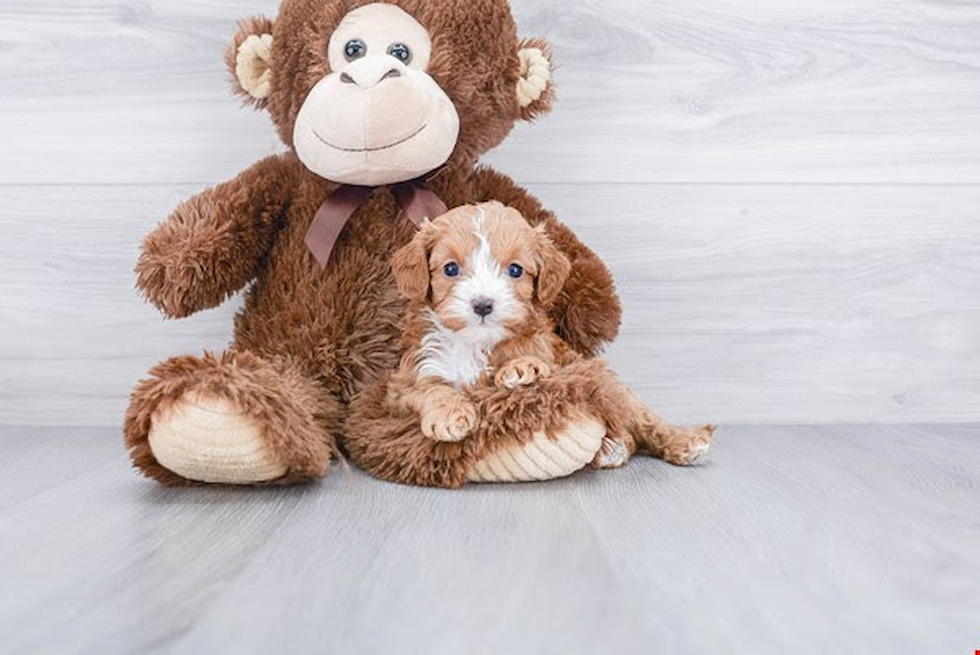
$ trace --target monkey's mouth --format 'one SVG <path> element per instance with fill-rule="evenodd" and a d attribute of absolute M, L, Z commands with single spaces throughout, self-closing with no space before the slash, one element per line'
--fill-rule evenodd
<path fill-rule="evenodd" d="M 413 139 L 423 132 L 428 127 L 428 123 L 425 123 L 416 131 L 405 137 L 389 144 L 382 146 L 367 148 L 352 148 L 342 147 L 332 143 L 323 137 L 315 129 L 311 129 L 313 133 L 320 142 L 329 147 L 342 152 L 351 153 L 362 153 L 377 152 L 391 149 L 403 144 Z"/>

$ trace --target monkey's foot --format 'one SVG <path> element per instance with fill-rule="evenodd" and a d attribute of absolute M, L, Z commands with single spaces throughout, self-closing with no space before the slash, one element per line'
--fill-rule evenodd
<path fill-rule="evenodd" d="M 307 377 L 285 364 L 266 361 L 246 351 L 231 351 L 224 354 L 174 358 L 155 367 L 133 392 L 125 426 L 125 441 L 135 466 L 148 476 L 168 486 L 210 483 L 245 485 L 300 482 L 324 475 L 335 452 L 333 437 L 340 423 L 339 403 Z"/>
<path fill-rule="evenodd" d="M 253 484 L 272 481 L 285 476 L 289 466 L 274 455 L 266 442 L 260 422 L 248 416 L 227 399 L 200 394 L 188 394 L 175 403 L 154 413 L 148 439 L 153 454 L 160 465 L 186 479 L 199 482 L 229 484 Z"/>
<path fill-rule="evenodd" d="M 469 482 L 485 483 L 541 481 L 565 477 L 585 468 L 594 460 L 606 434 L 605 424 L 592 417 L 582 414 L 570 420 L 568 426 L 553 439 L 542 432 L 536 433 L 530 441 L 505 447 L 481 459 L 473 466 L 468 475 Z"/>

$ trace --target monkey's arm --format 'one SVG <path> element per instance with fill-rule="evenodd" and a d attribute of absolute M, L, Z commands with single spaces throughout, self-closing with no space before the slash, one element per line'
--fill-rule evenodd
<path fill-rule="evenodd" d="M 551 313 L 558 332 L 577 352 L 592 357 L 599 353 L 605 344 L 615 339 L 618 334 L 622 311 L 612 275 L 598 256 L 577 239 L 574 233 L 551 213 L 543 208 L 538 200 L 508 178 L 488 168 L 481 168 L 475 173 L 474 182 L 477 186 L 469 202 L 499 201 L 520 211 L 532 225 L 545 224 L 550 237 L 569 259 L 572 265 L 571 274 Z"/>
<path fill-rule="evenodd" d="M 179 205 L 172 215 L 145 238 L 136 268 L 137 286 L 142 295 L 169 317 L 182 318 L 202 310 L 217 306 L 252 280 L 256 275 L 259 263 L 267 252 L 283 222 L 285 213 L 294 188 L 294 168 L 284 156 L 273 156 L 262 160 L 233 179 L 203 192 Z"/>

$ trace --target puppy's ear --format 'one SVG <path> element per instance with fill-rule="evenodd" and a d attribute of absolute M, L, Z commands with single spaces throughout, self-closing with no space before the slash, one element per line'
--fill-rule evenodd
<path fill-rule="evenodd" d="M 543 39 L 524 39 L 519 45 L 520 75 L 517 85 L 517 98 L 520 119 L 531 121 L 538 117 L 551 111 L 555 97 L 555 87 L 552 75 L 554 60 L 548 43 Z"/>
<path fill-rule="evenodd" d="M 426 220 L 411 242 L 399 250 L 394 256 L 392 262 L 392 268 L 398 288 L 402 295 L 411 301 L 418 302 L 424 302 L 428 295 L 430 283 L 429 256 L 429 249 L 432 243 L 435 229 L 430 220 Z"/>
<path fill-rule="evenodd" d="M 535 229 L 536 253 L 538 268 L 538 274 L 536 282 L 536 294 L 539 302 L 546 307 L 550 306 L 559 296 L 571 272 L 571 265 L 568 259 L 555 245 L 546 232 L 544 225 L 540 225 Z"/>
<path fill-rule="evenodd" d="M 225 61 L 232 75 L 232 85 L 236 94 L 244 98 L 245 103 L 259 109 L 266 108 L 271 90 L 273 71 L 272 61 L 273 29 L 273 21 L 263 16 L 256 16 L 240 22 L 234 43 L 225 53 Z"/>

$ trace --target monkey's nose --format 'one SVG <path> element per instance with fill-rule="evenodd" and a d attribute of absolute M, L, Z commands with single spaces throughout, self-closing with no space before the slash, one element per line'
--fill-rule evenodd
<path fill-rule="evenodd" d="M 474 313 L 482 318 L 484 318 L 492 314 L 494 310 L 494 302 L 492 299 L 481 297 L 472 302 Z"/>
<path fill-rule="evenodd" d="M 399 78 L 402 76 L 402 72 L 396 68 L 391 68 L 379 77 L 375 75 L 366 74 L 362 75 L 352 75 L 347 72 L 341 73 L 340 79 L 343 84 L 354 84 L 361 88 L 366 89 L 372 88 L 385 80 Z"/>

